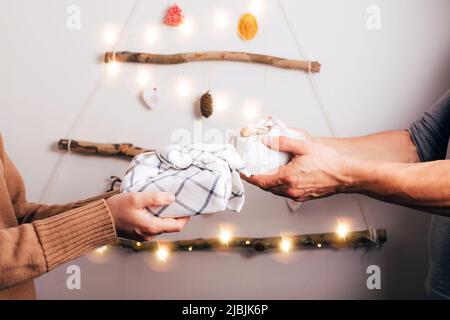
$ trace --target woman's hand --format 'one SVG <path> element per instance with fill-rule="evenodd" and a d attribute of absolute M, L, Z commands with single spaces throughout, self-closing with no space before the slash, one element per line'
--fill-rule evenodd
<path fill-rule="evenodd" d="M 178 218 L 162 218 L 154 216 L 147 211 L 145 207 L 158 206 L 163 206 L 171 204 L 176 199 L 172 193 L 164 192 L 140 192 L 138 193 L 125 193 L 114 195 L 106 200 L 108 206 L 113 218 L 118 235 L 127 238 L 142 241 L 148 241 L 158 234 L 165 232 L 179 232 L 184 226 L 190 217 Z"/>
<path fill-rule="evenodd" d="M 332 148 L 317 142 L 304 132 L 301 132 L 307 136 L 305 140 L 292 139 L 284 137 L 265 139 L 262 140 L 267 146 L 273 149 L 290 153 L 293 155 L 291 161 L 286 165 L 279 168 L 275 174 L 271 175 L 256 175 L 249 177 L 241 176 L 247 181 L 275 194 L 290 198 L 300 202 L 329 196 L 338 192 L 346 192 L 353 182 L 347 174 L 352 164 L 353 160 L 335 152 Z"/>

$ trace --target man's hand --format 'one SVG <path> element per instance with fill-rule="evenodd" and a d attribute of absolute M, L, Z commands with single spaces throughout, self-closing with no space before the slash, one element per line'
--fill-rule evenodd
<path fill-rule="evenodd" d="M 292 159 L 288 164 L 279 168 L 275 174 L 271 175 L 256 175 L 249 177 L 241 176 L 247 181 L 275 194 L 291 198 L 297 201 L 305 201 L 329 196 L 338 192 L 345 192 L 352 183 L 351 179 L 345 174 L 349 165 L 353 160 L 335 152 L 332 148 L 316 142 L 308 136 L 306 140 L 300 140 L 283 137 L 262 140 L 269 147 L 276 150 L 287 152 L 292 154 Z"/>
<path fill-rule="evenodd" d="M 179 232 L 190 218 L 162 218 L 154 216 L 147 211 L 145 207 L 158 206 L 164 206 L 172 203 L 175 199 L 173 194 L 165 192 L 141 192 L 139 193 L 127 193 L 114 195 L 106 200 L 114 221 L 118 235 L 131 239 L 143 241 L 148 241 L 158 234 L 165 232 Z"/>

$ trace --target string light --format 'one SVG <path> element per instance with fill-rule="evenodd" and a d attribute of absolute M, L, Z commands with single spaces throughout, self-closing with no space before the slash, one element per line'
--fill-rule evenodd
<path fill-rule="evenodd" d="M 148 44 L 153 45 L 155 44 L 159 37 L 159 33 L 157 27 L 155 26 L 147 26 L 145 34 L 145 38 Z"/>
<path fill-rule="evenodd" d="M 102 246 L 96 249 L 96 253 L 100 254 L 101 255 L 102 255 L 106 252 L 107 248 L 106 244 L 105 246 Z"/>
<path fill-rule="evenodd" d="M 120 68 L 117 62 L 111 62 L 109 63 L 108 64 L 108 71 L 109 75 L 114 76 L 115 76 L 120 72 Z"/>
<path fill-rule="evenodd" d="M 193 251 L 195 247 L 204 250 L 219 250 L 223 249 L 223 244 L 228 244 L 228 247 L 249 249 L 247 248 L 251 247 L 257 252 L 262 252 L 277 249 L 283 253 L 304 248 L 317 248 L 330 247 L 334 248 L 351 247 L 378 247 L 387 241 L 386 230 L 382 229 L 369 229 L 357 231 L 349 231 L 345 239 L 341 239 L 336 236 L 336 231 L 325 233 L 291 235 L 285 238 L 281 233 L 281 239 L 272 236 L 263 238 L 247 238 L 234 237 L 229 229 L 225 229 L 220 225 L 221 229 L 218 238 L 185 240 L 181 240 L 166 242 L 165 246 L 161 246 L 158 241 L 141 244 L 140 250 L 147 250 L 152 251 L 159 260 L 165 261 L 171 252 L 178 251 Z M 120 239 L 115 245 L 136 250 L 139 245 L 134 241 L 126 239 Z M 104 252 L 106 247 L 97 250 L 97 252 Z"/>
<path fill-rule="evenodd" d="M 141 68 L 138 72 L 137 78 L 136 80 L 140 88 L 143 88 L 147 86 L 149 82 L 150 78 L 149 73 L 146 71 L 142 69 Z"/>
<path fill-rule="evenodd" d="M 214 100 L 214 106 L 216 111 L 222 112 L 227 109 L 227 106 L 228 102 L 226 96 L 223 94 L 219 93 L 215 95 Z"/>
<path fill-rule="evenodd" d="M 120 71 L 120 67 L 118 63 L 116 62 L 114 58 L 113 59 L 108 61 L 107 67 L 108 73 L 111 76 L 116 76 Z"/>
<path fill-rule="evenodd" d="M 258 117 L 260 112 L 259 108 L 256 103 L 252 102 L 246 102 L 242 112 L 245 119 L 249 122 L 251 122 L 255 121 Z"/>
<path fill-rule="evenodd" d="M 221 9 L 220 9 L 216 11 L 213 17 L 213 21 L 216 28 L 222 30 L 227 28 L 229 24 L 230 19 L 228 14 L 225 10 Z"/>
<path fill-rule="evenodd" d="M 111 45 L 115 44 L 118 38 L 118 33 L 115 26 L 105 26 L 104 29 L 103 33 L 103 37 L 105 44 L 110 45 Z"/>
<path fill-rule="evenodd" d="M 192 34 L 193 30 L 193 24 L 191 19 L 184 19 L 183 23 L 178 27 L 183 34 L 187 36 L 188 35 Z"/>
<path fill-rule="evenodd" d="M 185 98 L 190 94 L 191 90 L 191 86 L 190 82 L 185 79 L 178 79 L 177 83 L 177 87 L 176 90 L 178 94 L 181 98 Z"/>
<path fill-rule="evenodd" d="M 156 251 L 156 256 L 160 261 L 165 262 L 167 261 L 169 254 L 169 249 L 165 246 L 161 246 L 158 242 L 158 248 Z"/>
<path fill-rule="evenodd" d="M 251 0 L 249 3 L 248 8 L 249 12 L 255 15 L 259 15 L 263 12 L 264 8 L 264 5 L 262 0 Z"/>
<path fill-rule="evenodd" d="M 230 241 L 232 238 L 232 234 L 230 230 L 228 229 L 224 229 L 220 224 L 221 233 L 220 231 L 219 237 L 220 241 L 224 244 L 228 245 Z"/>
<path fill-rule="evenodd" d="M 292 247 L 292 240 L 291 240 L 288 238 L 284 238 L 282 234 L 281 237 L 282 239 L 280 243 L 280 249 L 284 252 L 288 254 Z"/>
<path fill-rule="evenodd" d="M 349 229 L 348 225 L 339 221 L 339 219 L 337 219 L 338 224 L 336 232 L 337 234 L 340 238 L 345 240 L 349 231 Z"/>

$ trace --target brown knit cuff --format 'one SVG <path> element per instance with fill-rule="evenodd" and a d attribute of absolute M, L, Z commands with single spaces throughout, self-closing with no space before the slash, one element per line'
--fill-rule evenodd
<path fill-rule="evenodd" d="M 120 191 L 118 190 L 111 190 L 113 191 L 106 192 L 102 194 L 92 197 L 74 202 L 74 206 L 72 207 L 76 208 L 80 207 L 92 202 L 103 199 L 107 199 L 112 196 L 120 193 Z"/>
<path fill-rule="evenodd" d="M 33 222 L 34 226 L 42 247 L 46 261 L 48 271 L 63 263 L 76 258 L 95 248 L 106 244 L 116 239 L 116 233 L 113 220 L 105 200 L 99 200 L 86 205 L 46 219 Z"/>

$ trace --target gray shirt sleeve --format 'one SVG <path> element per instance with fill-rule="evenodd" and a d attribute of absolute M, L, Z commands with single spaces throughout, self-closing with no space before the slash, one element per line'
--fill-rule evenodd
<path fill-rule="evenodd" d="M 450 90 L 448 90 L 421 118 L 414 122 L 408 130 L 412 140 L 416 147 L 421 161 L 431 161 L 441 159 L 445 159 L 450 132 Z M 450 299 L 450 218 L 441 216 L 433 216 L 430 227 L 429 234 L 429 271 L 426 283 L 426 291 L 430 297 L 440 299 Z"/>
<path fill-rule="evenodd" d="M 444 159 L 445 160 L 450 133 L 450 90 L 448 90 L 421 118 L 414 122 L 407 131 L 410 133 L 411 138 L 417 149 L 421 161 L 430 161 Z"/>

